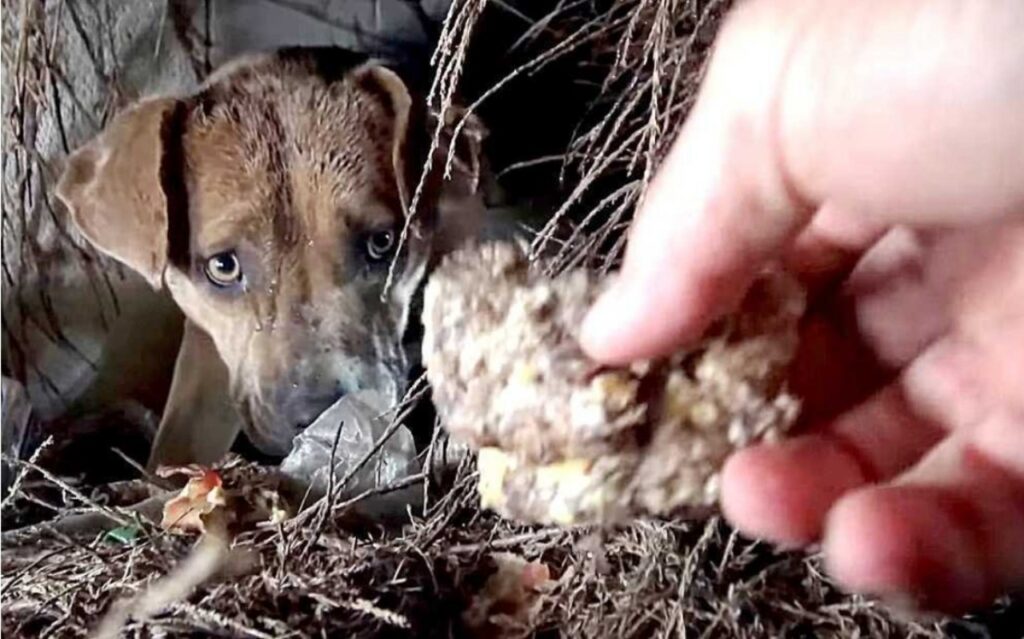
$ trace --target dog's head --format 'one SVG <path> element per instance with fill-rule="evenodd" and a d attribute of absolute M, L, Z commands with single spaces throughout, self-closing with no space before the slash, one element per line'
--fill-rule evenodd
<path fill-rule="evenodd" d="M 478 127 L 451 147 L 459 150 L 455 183 L 439 179 L 446 157 L 434 158 L 438 172 L 427 179 L 405 244 L 398 244 L 419 179 L 433 124 L 396 72 L 339 49 L 299 49 L 244 59 L 218 71 L 194 96 L 146 99 L 119 115 L 104 132 L 72 156 L 57 190 L 79 229 L 93 245 L 140 273 L 155 287 L 165 285 L 187 317 L 211 337 L 230 374 L 232 394 L 251 440 L 266 453 L 285 454 L 297 432 L 343 394 L 371 387 L 397 399 L 405 380 L 407 364 L 401 342 L 410 311 L 410 302 L 439 244 L 452 242 L 442 200 L 470 196 L 478 160 Z M 394 259 L 393 279 L 384 296 L 385 282 Z"/>

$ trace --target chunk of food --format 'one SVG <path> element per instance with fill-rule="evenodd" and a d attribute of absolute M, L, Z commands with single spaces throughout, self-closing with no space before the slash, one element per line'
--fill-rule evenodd
<path fill-rule="evenodd" d="M 540 523 L 613 523 L 644 514 L 662 514 L 684 506 L 709 505 L 717 501 L 719 470 L 729 454 L 740 447 L 782 436 L 794 422 L 800 405 L 785 389 L 785 373 L 797 347 L 797 323 L 804 310 L 804 292 L 794 280 L 776 269 L 759 278 L 736 313 L 715 325 L 702 342 L 665 360 L 639 362 L 623 367 L 604 367 L 587 358 L 577 342 L 577 332 L 588 308 L 608 283 L 580 269 L 551 279 L 543 274 L 543 264 L 531 264 L 520 250 L 509 244 L 489 244 L 453 253 L 436 270 L 425 291 L 423 356 L 437 409 L 450 434 L 479 450 L 480 491 L 483 505 L 511 518 Z"/>

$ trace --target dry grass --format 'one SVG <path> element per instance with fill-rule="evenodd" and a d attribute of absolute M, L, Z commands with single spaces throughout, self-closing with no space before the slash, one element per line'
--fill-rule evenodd
<path fill-rule="evenodd" d="M 130 618 L 123 636 L 317 637 L 322 636 L 463 636 L 471 633 L 462 616 L 495 568 L 490 552 L 502 550 L 546 563 L 555 579 L 536 613 L 522 625 L 499 629 L 512 636 L 857 637 L 1023 636 L 1021 603 L 1005 601 L 975 618 L 914 620 L 863 598 L 842 595 L 821 572 L 817 556 L 777 551 L 734 534 L 718 517 L 639 522 L 616 531 L 521 527 L 478 510 L 473 467 L 466 463 L 444 477 L 432 472 L 406 479 L 404 486 L 422 484 L 422 503 L 399 525 L 386 530 L 352 523 L 350 514 L 358 499 L 343 499 L 344 480 L 299 518 L 239 534 L 229 556 L 217 556 L 217 575 L 147 618 Z M 622 232 L 643 189 L 691 103 L 714 30 L 728 3 L 724 0 L 561 0 L 538 14 L 507 0 L 456 0 L 441 31 L 429 104 L 438 114 L 449 110 L 460 91 L 471 98 L 469 109 L 489 117 L 501 171 L 507 182 L 551 185 L 556 211 L 537 232 L 532 248 L 557 254 L 559 267 L 584 264 L 607 270 L 622 256 Z M 87 637 L 113 607 L 124 604 L 176 569 L 192 550 L 195 538 L 170 535 L 140 520 L 138 538 L 127 543 L 105 536 L 73 538 L 43 524 L 17 538 L 6 535 L 3 555 L 2 628 L 9 637 Z M 48 56 L 56 36 L 41 25 L 33 3 L 6 2 L 4 64 L 19 74 L 13 109 L 6 109 L 5 166 L 30 181 L 39 164 L 24 122 L 32 108 L 52 108 L 59 71 Z M 110 490 L 49 469 L 76 452 L 59 444 L 22 470 L 17 491 L 3 504 L 5 525 L 92 511 L 123 523 L 134 517 L 110 502 Z M 33 218 L 47 210 L 28 201 L 28 190 L 4 196 L 5 286 L 18 280 L 12 268 L 32 269 Z M 550 131 L 572 131 L 544 145 L 533 139 L 516 148 L 498 129 L 519 130 L 523 123 L 501 117 L 558 97 L 538 94 L 537 87 L 573 85 L 580 108 L 552 108 Z M 438 465 L 443 446 L 436 434 L 425 454 L 428 470 Z M 10 237 L 21 238 L 22 262 L 8 268 Z M 492 40 L 510 52 L 500 64 L 483 56 Z M 427 391 L 417 384 L 399 413 L 407 415 Z M 116 102 L 116 73 L 112 74 L 111 104 Z"/>
<path fill-rule="evenodd" d="M 509 635 L 752 637 L 804 636 L 941 637 L 953 631 L 950 623 L 905 620 L 871 601 L 842 595 L 821 575 L 817 558 L 776 551 L 736 536 L 719 519 L 639 522 L 615 532 L 520 527 L 480 512 L 476 506 L 475 476 L 468 467 L 423 516 L 413 516 L 400 531 L 355 533 L 332 518 L 321 528 L 303 520 L 243 533 L 234 542 L 235 554 L 222 567 L 220 576 L 146 621 L 130 621 L 123 636 L 198 635 L 266 637 L 415 635 L 444 637 L 468 635 L 462 616 L 494 568 L 491 551 L 511 552 L 549 565 L 555 581 L 537 613 L 523 625 L 501 629 Z M 4 559 L 3 630 L 11 636 L 87 636 L 114 602 L 136 596 L 162 575 L 170 573 L 188 555 L 194 539 L 172 536 L 145 524 L 138 540 L 127 544 L 107 538 L 74 540 L 55 532 L 35 536 L 29 551 L 6 548 Z M 1015 612 L 1008 606 L 993 614 L 1007 622 Z M 965 633 L 969 622 L 958 622 L 955 628 Z"/>

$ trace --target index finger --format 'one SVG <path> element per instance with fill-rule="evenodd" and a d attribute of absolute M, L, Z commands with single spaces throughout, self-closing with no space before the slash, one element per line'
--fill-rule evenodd
<path fill-rule="evenodd" d="M 760 265 L 787 242 L 806 224 L 815 207 L 797 196 L 782 168 L 772 119 L 777 82 L 787 62 L 788 44 L 802 20 L 796 15 L 785 21 L 770 20 L 778 29 L 750 29 L 745 25 L 760 18 L 745 8 L 731 16 L 720 35 L 705 82 L 691 114 L 647 192 L 630 233 L 624 265 L 618 282 L 593 308 L 581 333 L 583 346 L 593 357 L 615 363 L 658 355 L 696 337 L 716 315 L 739 301 Z"/>

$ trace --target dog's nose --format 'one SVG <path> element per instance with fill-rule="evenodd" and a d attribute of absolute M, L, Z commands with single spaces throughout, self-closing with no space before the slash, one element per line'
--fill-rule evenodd
<path fill-rule="evenodd" d="M 330 391 L 310 392 L 299 391 L 291 399 L 289 412 L 297 429 L 304 429 L 311 425 L 322 413 L 346 394 L 340 385 Z"/>

